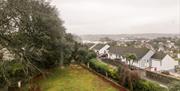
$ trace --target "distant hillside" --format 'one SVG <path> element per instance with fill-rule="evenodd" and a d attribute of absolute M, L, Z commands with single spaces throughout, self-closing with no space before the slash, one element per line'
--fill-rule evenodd
<path fill-rule="evenodd" d="M 80 36 L 82 40 L 88 40 L 92 41 L 99 40 L 101 38 L 105 37 L 109 37 L 110 39 L 117 40 L 130 39 L 128 40 L 139 39 L 143 39 L 141 38 L 146 39 L 152 39 L 160 37 L 180 37 L 180 34 L 159 34 L 153 33 L 155 34 L 152 33 L 150 34 L 115 34 L 117 35 L 113 34 L 106 34 L 92 35 L 78 35 Z"/>

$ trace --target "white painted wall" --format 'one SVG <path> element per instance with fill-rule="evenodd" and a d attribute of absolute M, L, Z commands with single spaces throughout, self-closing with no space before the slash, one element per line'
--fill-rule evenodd
<path fill-rule="evenodd" d="M 109 59 L 116 59 L 116 54 L 109 53 L 108 56 Z"/>
<path fill-rule="evenodd" d="M 173 59 L 173 58 L 168 55 L 166 55 L 161 61 L 156 59 L 152 59 L 152 67 L 156 68 L 155 67 L 157 68 L 157 71 L 164 71 L 162 70 L 170 71 L 174 71 L 175 67 L 175 65 L 178 65 L 178 62 Z"/>
<path fill-rule="evenodd" d="M 180 53 L 176 55 L 178 56 L 176 57 L 180 58 Z"/>
<path fill-rule="evenodd" d="M 123 58 L 121 55 L 120 57 L 122 62 L 126 62 L 126 58 Z"/>
<path fill-rule="evenodd" d="M 145 59 L 138 61 L 138 67 L 142 68 L 146 68 L 150 66 L 149 63 L 150 65 L 149 60 L 150 59 Z"/>
<path fill-rule="evenodd" d="M 161 69 L 161 60 L 156 59 L 152 59 L 152 66 L 150 67 L 156 68 L 157 71 L 160 71 Z M 153 69 L 152 71 L 154 71 Z"/>
<path fill-rule="evenodd" d="M 133 66 L 140 67 L 139 62 L 135 62 L 134 61 Z"/>
<path fill-rule="evenodd" d="M 151 57 L 156 53 L 152 50 L 149 50 L 138 62 L 138 67 L 143 68 L 147 68 L 147 67 L 151 66 Z"/>
<path fill-rule="evenodd" d="M 124 61 L 126 60 L 122 58 L 122 56 L 116 54 L 108 53 L 108 58 L 111 59 L 120 59 Z"/>
<path fill-rule="evenodd" d="M 145 56 L 140 59 L 143 60 L 150 60 L 150 58 L 156 53 L 154 51 L 150 50 L 145 54 Z"/>
<path fill-rule="evenodd" d="M 151 62 L 150 61 L 150 60 L 152 56 L 152 54 L 153 56 L 155 52 L 153 50 L 149 50 L 138 62 L 134 62 L 133 65 L 137 67 L 144 68 L 145 68 L 149 67 Z"/>
<path fill-rule="evenodd" d="M 175 65 L 178 65 L 178 61 L 176 61 L 171 57 L 168 55 L 166 55 L 164 59 L 163 57 L 161 70 L 174 70 L 175 69 Z"/>

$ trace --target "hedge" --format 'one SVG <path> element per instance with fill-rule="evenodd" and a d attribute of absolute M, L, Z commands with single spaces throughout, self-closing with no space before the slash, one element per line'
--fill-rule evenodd
<path fill-rule="evenodd" d="M 147 71 L 146 69 L 146 75 L 147 77 L 152 79 L 155 80 L 156 80 L 165 84 L 168 84 L 174 81 L 180 81 L 180 79 L 173 77 L 169 75 L 162 74 L 150 71 Z"/>
<path fill-rule="evenodd" d="M 159 86 L 159 84 L 145 80 L 142 79 L 137 81 L 133 84 L 133 87 L 134 91 L 168 91 L 166 88 Z"/>
<path fill-rule="evenodd" d="M 101 74 L 109 77 L 115 80 L 117 80 L 118 76 L 117 73 L 117 69 L 116 68 L 109 65 L 99 60 L 95 59 L 91 59 L 89 62 L 89 66 L 97 72 Z"/>
<path fill-rule="evenodd" d="M 96 59 L 91 59 L 89 62 L 89 67 L 93 69 L 97 72 L 103 75 L 107 76 L 117 82 L 119 81 L 117 68 L 111 66 L 105 63 L 100 60 Z M 159 84 L 145 80 L 141 79 L 142 80 L 135 81 L 133 84 L 133 90 L 136 91 L 167 91 L 167 89 L 160 86 L 159 85 Z"/>

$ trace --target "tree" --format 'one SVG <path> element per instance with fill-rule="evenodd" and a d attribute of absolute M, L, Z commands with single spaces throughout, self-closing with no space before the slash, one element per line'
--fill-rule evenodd
<path fill-rule="evenodd" d="M 8 86 L 12 85 L 20 80 L 27 80 L 32 78 L 35 74 L 39 72 L 43 73 L 41 69 L 45 69 L 55 67 L 59 65 L 59 64 L 63 65 L 64 61 L 69 58 L 72 52 L 72 50 L 68 50 L 68 49 L 72 49 L 72 46 L 74 46 L 74 40 L 65 32 L 65 28 L 62 26 L 63 22 L 59 17 L 56 8 L 51 6 L 49 2 L 47 2 L 44 0 L 0 0 L 0 43 L 2 47 L 7 48 L 10 53 L 14 55 L 14 60 L 10 61 L 3 61 L 5 60 L 0 61 L 0 77 L 3 81 Z M 68 55 L 64 54 L 66 53 L 71 53 Z"/>
<path fill-rule="evenodd" d="M 129 69 L 128 65 L 124 64 L 124 65 L 118 67 L 118 75 L 120 80 L 120 84 L 124 86 L 127 85 L 130 89 L 130 91 L 133 91 L 133 85 L 135 82 L 136 81 L 140 79 L 140 75 L 138 74 L 140 74 L 138 70 L 133 70 Z"/>
<path fill-rule="evenodd" d="M 0 85 L 5 86 L 11 86 L 15 84 L 21 80 L 26 82 L 30 80 L 34 76 L 39 73 L 44 74 L 43 70 L 59 66 L 63 67 L 65 65 L 69 65 L 72 60 L 80 61 L 84 61 L 89 59 L 93 57 L 93 54 L 89 54 L 89 50 L 85 48 L 81 44 L 74 40 L 75 37 L 71 34 L 65 32 L 65 29 L 63 25 L 63 21 L 59 17 L 56 7 L 50 5 L 50 3 L 45 0 L 0 0 L 0 42 L 1 46 L 0 47 L 5 48 L 14 56 L 13 60 L 6 60 L 8 61 L 2 59 L 2 55 L 0 53 Z"/>
<path fill-rule="evenodd" d="M 129 66 L 134 63 L 135 60 L 136 62 L 137 58 L 136 54 L 132 53 L 128 53 L 123 56 L 127 59 L 126 60 L 129 64 Z"/>
<path fill-rule="evenodd" d="M 96 58 L 96 53 L 94 51 L 90 50 L 88 50 L 88 48 L 78 43 L 75 43 L 75 47 L 73 52 L 72 55 L 72 59 L 76 61 L 78 63 L 86 63 L 91 59 Z"/>

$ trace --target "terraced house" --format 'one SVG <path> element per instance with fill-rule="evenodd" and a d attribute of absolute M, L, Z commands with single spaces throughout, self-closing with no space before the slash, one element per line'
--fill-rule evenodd
<path fill-rule="evenodd" d="M 126 59 L 122 57 L 125 55 L 129 53 L 133 53 L 136 54 L 137 58 L 133 64 L 134 66 L 142 68 L 146 68 L 150 66 L 149 65 L 151 61 L 151 56 L 154 55 L 155 52 L 154 51 L 147 48 L 139 48 L 131 47 L 127 47 L 113 46 L 115 47 L 110 47 L 108 50 L 108 58 L 113 59 L 119 59 L 124 62 L 126 62 Z"/>
<path fill-rule="evenodd" d="M 167 54 L 166 54 L 161 51 L 157 52 L 151 57 L 151 61 L 150 68 L 151 66 L 151 71 L 159 71 L 166 70 L 172 72 L 176 71 L 175 70 L 175 66 L 178 65 L 178 61 L 175 61 L 172 57 Z"/>
<path fill-rule="evenodd" d="M 93 50 L 100 56 L 104 54 L 107 54 L 107 58 L 110 59 L 118 59 L 122 61 L 122 62 L 126 62 L 128 65 L 128 62 L 126 60 L 123 56 L 129 53 L 131 53 L 136 54 L 137 58 L 137 60 L 132 60 L 130 61 L 134 61 L 132 65 L 133 65 L 140 68 L 145 69 L 152 71 L 167 71 L 174 72 L 175 70 L 175 66 L 178 65 L 178 62 L 176 61 L 170 56 L 161 51 L 155 51 L 151 49 L 149 49 L 145 47 L 136 47 L 130 46 L 126 47 L 122 46 L 110 46 L 106 44 L 97 44 L 93 46 L 92 45 L 92 50 Z"/>
<path fill-rule="evenodd" d="M 92 50 L 93 50 L 100 56 L 107 53 L 107 51 L 110 46 L 107 44 L 96 44 L 91 47 L 89 48 Z"/>

